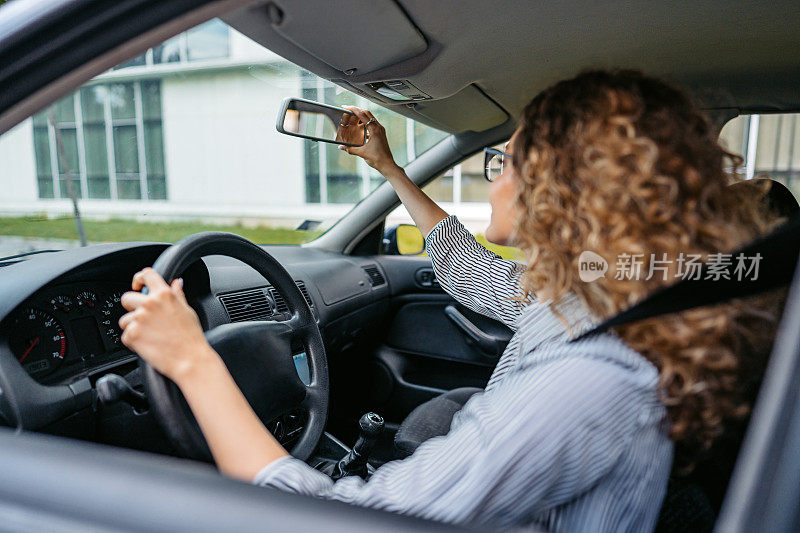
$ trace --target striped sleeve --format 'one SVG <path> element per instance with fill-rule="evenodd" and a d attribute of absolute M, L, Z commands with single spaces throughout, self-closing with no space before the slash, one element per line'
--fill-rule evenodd
<path fill-rule="evenodd" d="M 474 395 L 455 417 L 449 434 L 427 440 L 407 459 L 389 462 L 378 469 L 368 482 L 356 477 L 346 477 L 336 482 L 297 459 L 286 457 L 269 464 L 256 475 L 255 483 L 294 492 L 451 523 L 484 522 L 499 526 L 507 526 L 571 501 L 588 490 L 610 471 L 628 445 L 642 404 L 638 389 L 617 366 L 606 361 L 584 357 L 568 357 L 512 372 L 502 387 Z"/>
<path fill-rule="evenodd" d="M 525 265 L 514 261 L 503 259 L 478 243 L 474 237 L 458 220 L 455 216 L 450 215 L 438 223 L 426 237 L 426 252 L 430 256 L 436 277 L 443 289 L 460 303 L 477 312 L 503 322 L 512 329 L 516 329 L 516 324 L 524 305 L 519 299 L 522 295 L 520 284 L 521 277 L 525 269 Z"/>

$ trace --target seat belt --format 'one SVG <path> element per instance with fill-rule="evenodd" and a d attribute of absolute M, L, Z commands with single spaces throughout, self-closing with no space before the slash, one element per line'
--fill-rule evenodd
<path fill-rule="evenodd" d="M 573 339 L 574 342 L 617 326 L 645 319 L 722 302 L 735 298 L 741 298 L 791 284 L 800 253 L 800 215 L 796 215 L 769 234 L 734 252 L 731 257 L 735 259 L 740 253 L 749 258 L 760 256 L 758 276 L 754 279 L 748 278 L 739 280 L 731 275 L 731 279 L 691 279 L 685 278 L 672 285 L 658 290 L 633 306 L 604 321 L 592 329 Z M 702 263 L 701 273 L 705 272 L 710 262 Z"/>

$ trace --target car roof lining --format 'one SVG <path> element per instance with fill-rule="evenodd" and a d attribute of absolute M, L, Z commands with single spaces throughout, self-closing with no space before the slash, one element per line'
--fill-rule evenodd
<path fill-rule="evenodd" d="M 397 5 L 428 45 L 422 52 L 371 72 L 348 75 L 306 52 L 274 30 L 264 3 L 230 0 L 209 5 L 203 15 L 194 14 L 132 41 L 73 72 L 1 114 L 0 131 L 4 131 L 85 80 L 158 40 L 153 35 L 169 36 L 189 20 L 201 21 L 213 13 L 272 51 L 313 72 L 398 113 L 446 131 L 482 131 L 497 125 L 497 109 L 514 119 L 532 95 L 556 81 L 591 67 L 635 67 L 684 85 L 706 110 L 727 109 L 726 114 L 788 112 L 800 110 L 800 56 L 792 53 L 800 44 L 800 3 L 784 0 L 773 2 L 768 8 L 741 0 L 724 3 L 703 0 L 689 4 L 605 2 L 602 7 L 569 0 L 557 3 L 498 0 L 489 6 L 477 0 L 379 0 Z M 434 98 L 414 107 L 390 101 L 365 87 L 369 81 L 406 79 Z M 292 5 L 308 6 L 313 1 L 321 13 L 344 12 L 355 27 L 362 28 L 377 24 L 381 14 L 373 9 L 365 19 L 356 8 L 367 0 L 338 0 L 335 4 L 318 0 L 293 0 Z M 463 109 L 450 98 L 467 88 L 486 97 L 481 109 Z M 324 26 L 307 30 L 316 33 L 327 31 Z M 342 35 L 331 35 L 331 42 L 341 41 Z M 301 30 L 294 40 L 303 40 Z M 273 0 L 280 5 L 288 0 Z"/>
<path fill-rule="evenodd" d="M 269 2 L 294 20 L 313 8 L 315 21 L 344 12 L 354 28 L 379 35 L 390 21 L 396 21 L 396 10 L 384 19 L 380 8 L 364 9 L 365 5 L 397 6 L 408 18 L 408 25 L 418 29 L 428 45 L 425 51 L 368 72 L 345 73 L 307 51 L 313 45 L 297 46 L 306 39 L 331 43 L 342 42 L 341 25 L 311 24 L 293 33 L 291 42 L 282 35 L 263 3 L 245 8 L 222 17 L 230 25 L 276 53 L 314 73 L 401 114 L 450 132 L 481 131 L 498 125 L 499 117 L 489 112 L 494 108 L 516 118 L 530 98 L 547 86 L 589 68 L 634 67 L 685 86 L 704 109 L 730 108 L 743 112 L 786 112 L 800 109 L 800 56 L 792 53 L 800 44 L 800 4 L 794 1 L 778 0 L 766 6 L 740 0 L 721 3 L 709 0 L 686 3 L 609 1 L 601 4 L 566 0 L 559 2 L 525 2 L 498 0 L 490 4 L 477 0 L 339 0 L 334 3 L 317 0 L 276 0 Z M 410 104 L 393 102 L 371 90 L 367 83 L 398 79 L 408 81 L 433 99 Z M 360 59 L 358 47 L 352 47 L 352 65 L 367 64 L 373 50 L 364 50 Z M 482 93 L 486 101 L 475 98 L 459 103 L 463 90 Z M 376 46 L 386 46 L 386 42 L 378 40 Z"/>

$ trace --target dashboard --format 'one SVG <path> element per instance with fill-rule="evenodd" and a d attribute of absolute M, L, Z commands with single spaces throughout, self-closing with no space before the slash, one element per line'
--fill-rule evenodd
<path fill-rule="evenodd" d="M 133 355 L 120 341 L 121 331 L 117 321 L 126 312 L 119 301 L 121 296 L 131 285 L 123 282 L 87 282 L 49 286 L 27 302 L 24 307 L 13 315 L 8 342 L 13 354 L 27 372 L 40 382 L 55 382 L 64 377 L 84 372 L 113 361 L 124 359 Z"/>
<path fill-rule="evenodd" d="M 140 392 L 142 383 L 136 356 L 121 343 L 118 320 L 125 312 L 119 297 L 129 289 L 133 274 L 155 262 L 168 245 L 157 243 L 116 243 L 38 255 L 0 265 L 0 424 L 141 448 L 144 435 L 150 434 L 153 442 L 163 440 L 151 427 L 154 423 L 125 405 L 99 405 L 95 384 L 103 375 L 116 372 Z M 353 257 L 306 247 L 290 246 L 269 246 L 264 248 L 283 266 L 295 280 L 310 305 L 322 333 L 329 361 L 355 340 L 375 333 L 388 308 L 390 289 L 375 257 Z M 240 320 L 286 320 L 285 305 L 265 278 L 249 266 L 229 257 L 209 256 L 196 261 L 182 273 L 185 294 L 205 330 Z M 302 349 L 294 352 L 299 376 L 303 378 Z"/>

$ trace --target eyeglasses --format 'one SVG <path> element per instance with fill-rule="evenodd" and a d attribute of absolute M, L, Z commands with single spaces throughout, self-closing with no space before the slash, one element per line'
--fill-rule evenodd
<path fill-rule="evenodd" d="M 502 174 L 505 164 L 509 164 L 512 159 L 512 155 L 496 149 L 490 148 L 485 148 L 484 151 L 485 155 L 484 174 L 486 180 L 492 182 Z"/>

